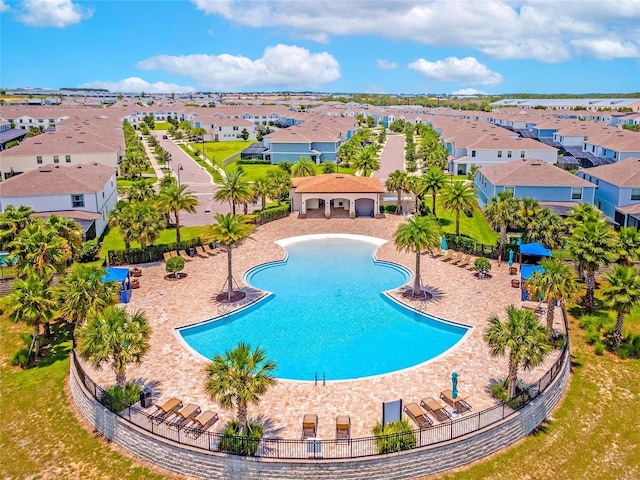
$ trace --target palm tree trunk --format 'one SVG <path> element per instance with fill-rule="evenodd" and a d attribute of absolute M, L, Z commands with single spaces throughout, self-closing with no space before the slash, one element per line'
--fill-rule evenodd
<path fill-rule="evenodd" d="M 554 302 L 551 298 L 550 300 L 548 300 L 546 319 L 547 323 L 547 335 L 548 339 L 553 338 L 553 333 L 554 311 L 555 309 Z"/>
<path fill-rule="evenodd" d="M 230 302 L 232 299 L 233 288 L 232 275 L 232 250 L 231 246 L 227 246 L 226 249 L 227 249 L 227 253 L 228 259 L 227 258 L 228 268 L 228 301 Z"/>
<path fill-rule="evenodd" d="M 436 210 L 436 193 L 435 190 L 432 194 L 432 212 L 435 217 L 437 217 Z"/>
<path fill-rule="evenodd" d="M 40 322 L 35 322 L 34 325 L 33 337 L 34 339 L 33 343 L 34 357 L 36 360 L 39 356 L 40 352 Z"/>
<path fill-rule="evenodd" d="M 175 218 L 176 232 L 176 243 L 178 244 L 178 248 L 181 241 L 180 232 L 179 212 L 175 210 L 174 214 Z"/>
<path fill-rule="evenodd" d="M 506 224 L 502 224 L 500 227 L 500 250 L 502 250 L 502 248 L 506 241 L 507 226 Z"/>
<path fill-rule="evenodd" d="M 235 202 L 231 202 L 232 208 L 232 212 L 235 216 L 236 212 L 236 204 Z"/>
<path fill-rule="evenodd" d="M 616 350 L 620 347 L 622 340 L 622 333 L 624 316 L 624 312 L 620 309 L 617 313 L 617 317 L 615 329 L 613 334 L 614 340 L 614 350 Z"/>
<path fill-rule="evenodd" d="M 399 190 L 396 191 L 397 195 L 397 200 L 395 213 L 398 214 L 400 213 L 401 192 L 400 190 Z"/>
<path fill-rule="evenodd" d="M 587 310 L 590 314 L 593 310 L 595 305 L 594 297 L 595 285 L 595 272 L 589 269 L 586 270 L 585 280 L 586 290 L 584 299 L 584 303 Z"/>
<path fill-rule="evenodd" d="M 509 392 L 509 399 L 514 398 L 516 393 L 517 375 L 518 366 L 517 362 L 510 358 L 509 367 L 508 378 L 507 380 Z"/>
<path fill-rule="evenodd" d="M 262 205 L 261 208 L 264 212 L 266 201 L 266 197 L 264 196 L 261 197 L 261 201 Z"/>
<path fill-rule="evenodd" d="M 243 434 L 247 429 L 248 420 L 247 417 L 248 417 L 247 406 L 244 404 L 238 403 L 237 410 L 239 429 L 239 434 Z"/>
<path fill-rule="evenodd" d="M 126 385 L 126 372 L 124 371 L 120 371 L 116 370 L 116 383 L 120 388 L 124 389 Z"/>
<path fill-rule="evenodd" d="M 460 210 L 456 210 L 456 236 L 459 236 L 460 234 L 459 221 L 460 214 Z"/>
<path fill-rule="evenodd" d="M 416 269 L 413 290 L 413 296 L 415 296 L 421 294 L 421 284 L 420 286 L 421 281 L 420 276 L 421 276 L 420 271 L 420 251 L 416 249 Z"/>

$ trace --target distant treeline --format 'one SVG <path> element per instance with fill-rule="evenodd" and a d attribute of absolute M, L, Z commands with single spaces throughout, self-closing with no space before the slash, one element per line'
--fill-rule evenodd
<path fill-rule="evenodd" d="M 103 92 L 108 93 L 109 91 L 108 89 L 100 88 L 88 88 L 68 87 L 63 87 L 58 90 L 63 91 L 78 91 L 99 92 Z"/>

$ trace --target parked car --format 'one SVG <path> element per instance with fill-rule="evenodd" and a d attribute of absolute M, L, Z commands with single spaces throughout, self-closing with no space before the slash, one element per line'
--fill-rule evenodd
<path fill-rule="evenodd" d="M 164 139 L 168 139 L 168 136 L 167 135 L 163 135 L 162 139 L 163 138 Z"/>

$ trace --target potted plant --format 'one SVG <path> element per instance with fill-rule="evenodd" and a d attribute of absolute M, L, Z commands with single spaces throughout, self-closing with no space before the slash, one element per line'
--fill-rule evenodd
<path fill-rule="evenodd" d="M 185 261 L 182 257 L 178 256 L 174 256 L 168 259 L 167 259 L 165 264 L 167 273 L 169 273 L 168 277 L 175 279 L 183 278 L 183 274 L 179 273 L 183 270 L 185 265 Z"/>
<path fill-rule="evenodd" d="M 486 257 L 480 257 L 475 260 L 474 264 L 476 272 L 477 272 L 478 278 L 483 279 L 487 277 L 488 273 L 491 269 L 491 263 Z"/>

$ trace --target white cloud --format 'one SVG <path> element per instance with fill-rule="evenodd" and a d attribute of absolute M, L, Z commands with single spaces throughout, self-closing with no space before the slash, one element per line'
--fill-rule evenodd
<path fill-rule="evenodd" d="M 70 0 L 24 0 L 20 5 L 20 11 L 17 16 L 18 21 L 31 26 L 40 27 L 49 27 L 64 28 L 70 25 L 76 24 L 92 16 L 93 10 L 74 3 Z"/>
<path fill-rule="evenodd" d="M 175 84 L 160 82 L 150 83 L 138 77 L 130 77 L 116 82 L 110 81 L 95 81 L 86 83 L 79 85 L 79 88 L 101 88 L 106 89 L 112 92 L 121 92 L 125 93 L 129 92 L 138 93 L 142 92 L 149 93 L 177 93 L 194 92 L 197 90 L 190 86 L 183 86 Z"/>
<path fill-rule="evenodd" d="M 456 82 L 465 85 L 472 85 L 495 86 L 502 82 L 502 76 L 498 73 L 491 71 L 487 66 L 482 64 L 475 57 L 468 57 L 460 59 L 456 57 L 449 57 L 445 59 L 432 62 L 423 59 L 419 59 L 407 66 L 411 69 L 420 72 L 426 79 L 444 82 Z"/>
<path fill-rule="evenodd" d="M 235 91 L 248 87 L 282 87 L 293 88 L 316 87 L 337 80 L 340 76 L 340 66 L 337 60 L 327 52 L 313 53 L 304 48 L 279 44 L 275 46 L 265 48 L 262 58 L 253 60 L 243 56 L 235 56 L 227 54 L 215 55 L 198 54 L 181 56 L 160 55 L 138 62 L 137 67 L 146 70 L 164 70 L 173 74 L 189 76 L 198 84 L 207 89 L 230 91 Z"/>
<path fill-rule="evenodd" d="M 12 8 L 7 4 L 6 4 L 4 0 L 0 0 L 0 13 L 1 11 L 3 13 L 8 11 Z"/>
<path fill-rule="evenodd" d="M 398 64 L 384 59 L 379 59 L 377 60 L 376 61 L 376 67 L 380 69 L 387 70 L 392 70 L 398 68 Z"/>
<path fill-rule="evenodd" d="M 593 57 L 604 60 L 609 60 L 615 58 L 633 58 L 639 56 L 639 47 L 631 42 L 623 42 L 617 39 L 583 39 L 572 42 L 577 51 L 583 55 L 589 57 Z"/>
<path fill-rule="evenodd" d="M 408 40 L 434 46 L 471 48 L 496 58 L 505 59 L 534 59 L 544 62 L 562 62 L 578 54 L 602 56 L 597 49 L 574 50 L 573 46 L 587 40 L 596 42 L 608 38 L 613 31 L 618 35 L 621 45 L 631 44 L 637 51 L 639 43 L 637 26 L 640 22 L 640 2 L 636 0 L 574 0 L 555 3 L 544 0 L 450 0 L 437 1 L 411 0 L 381 2 L 377 0 L 326 0 L 317 2 L 293 0 L 269 2 L 258 0 L 192 0 L 196 7 L 207 14 L 220 16 L 236 24 L 258 28 L 288 29 L 298 36 L 326 43 L 333 36 L 375 35 L 393 39 Z M 627 56 L 633 47 L 614 48 L 609 57 Z"/>
<path fill-rule="evenodd" d="M 460 89 L 452 92 L 452 95 L 463 96 L 465 96 L 486 95 L 486 93 L 482 91 L 471 88 L 463 88 L 465 89 Z"/>

